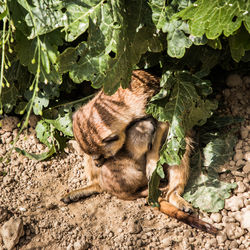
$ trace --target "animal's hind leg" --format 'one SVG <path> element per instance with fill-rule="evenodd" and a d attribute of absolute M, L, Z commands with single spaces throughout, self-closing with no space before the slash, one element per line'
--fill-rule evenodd
<path fill-rule="evenodd" d="M 189 175 L 189 170 L 191 147 L 191 139 L 188 137 L 186 137 L 186 150 L 180 165 L 170 166 L 167 167 L 168 177 L 168 184 L 166 188 L 165 187 L 166 194 L 164 195 L 165 199 L 178 208 L 183 211 L 191 213 L 193 210 L 191 205 L 181 197 L 184 191 L 185 186 L 187 183 Z"/>
<path fill-rule="evenodd" d="M 61 198 L 61 201 L 67 204 L 77 201 L 81 199 L 86 198 L 94 194 L 101 193 L 102 191 L 102 190 L 98 182 L 96 181 L 95 181 L 89 185 L 86 186 L 80 189 L 75 190 L 65 195 Z"/>
<path fill-rule="evenodd" d="M 93 160 L 89 155 L 85 154 L 84 156 L 84 160 L 85 170 L 90 184 L 80 189 L 75 190 L 70 192 L 62 197 L 61 200 L 62 201 L 67 204 L 73 202 L 77 201 L 81 199 L 86 198 L 94 194 L 100 193 L 103 191 L 100 185 L 99 184 L 99 178 L 101 170 L 101 169 L 96 167 L 94 164 Z"/>

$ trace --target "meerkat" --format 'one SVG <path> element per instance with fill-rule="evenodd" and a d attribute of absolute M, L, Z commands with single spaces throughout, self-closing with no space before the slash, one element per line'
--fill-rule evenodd
<path fill-rule="evenodd" d="M 97 167 L 103 167 L 103 165 L 108 159 L 113 157 L 115 159 L 116 155 L 126 142 L 126 131 L 129 125 L 134 121 L 147 117 L 146 108 L 147 103 L 159 90 L 159 78 L 156 77 L 143 70 L 136 70 L 132 72 L 132 77 L 129 88 L 124 89 L 120 87 L 112 96 L 108 96 L 101 90 L 93 99 L 76 111 L 73 117 L 73 129 L 74 135 L 84 153 L 88 155 L 86 165 L 92 171 L 88 171 L 91 179 L 96 179 L 96 172 L 98 176 L 100 171 L 95 171 Z M 168 179 L 168 186 L 165 193 L 164 198 L 181 210 L 188 212 L 192 212 L 192 206 L 181 197 L 188 179 L 189 171 L 189 158 L 191 150 L 190 143 L 186 143 L 186 151 L 180 165 L 167 167 Z M 168 123 L 157 122 L 155 136 L 152 143 L 152 147 L 146 154 L 146 173 L 148 180 L 156 167 L 159 157 L 159 152 L 162 139 L 169 127 Z M 190 141 L 187 136 L 186 142 Z"/>
<path fill-rule="evenodd" d="M 82 188 L 71 192 L 62 197 L 61 201 L 67 204 L 80 199 L 85 198 L 98 193 L 107 192 L 121 199 L 131 200 L 148 196 L 148 188 L 147 186 L 148 180 L 146 172 L 146 155 L 155 137 L 155 143 L 159 148 L 162 142 L 159 138 L 164 137 L 165 127 L 161 124 L 157 124 L 153 118 L 146 118 L 134 123 L 127 129 L 125 145 L 118 152 L 115 156 L 108 159 L 103 163 L 102 167 L 96 167 L 93 158 L 89 155 L 85 154 L 86 171 L 88 171 L 88 176 L 91 177 L 90 182 L 88 185 Z M 159 197 L 159 210 L 167 215 L 185 223 L 191 226 L 209 233 L 216 235 L 218 230 L 208 223 L 201 220 L 197 217 L 193 216 L 181 211 L 176 207 Z M 160 126 L 156 131 L 156 126 Z"/>
<path fill-rule="evenodd" d="M 89 185 L 81 189 L 70 192 L 61 199 L 63 202 L 68 203 L 90 196 L 93 194 L 98 193 L 107 192 L 121 199 L 131 200 L 147 196 L 147 184 L 148 182 L 146 174 L 146 152 L 150 149 L 155 133 L 155 129 L 156 121 L 152 118 L 148 118 L 139 121 L 130 126 L 127 130 L 126 135 L 126 141 L 121 150 L 119 150 L 115 157 L 111 157 L 104 162 L 101 168 L 95 166 L 95 163 L 92 157 L 86 154 L 84 154 L 86 170 L 91 178 L 89 181 Z"/>

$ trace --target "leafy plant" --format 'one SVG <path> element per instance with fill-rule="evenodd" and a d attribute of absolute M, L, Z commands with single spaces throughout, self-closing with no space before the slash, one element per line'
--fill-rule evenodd
<path fill-rule="evenodd" d="M 167 1 L 155 0 L 109 0 L 73 0 L 69 1 L 57 0 L 0 0 L 0 38 L 1 55 L 0 78 L 0 114 L 15 114 L 21 116 L 22 122 L 19 135 L 27 125 L 31 111 L 42 118 L 38 124 L 37 133 L 44 131 L 38 138 L 49 147 L 48 151 L 42 156 L 31 155 L 21 149 L 16 150 L 30 157 L 35 157 L 39 160 L 45 159 L 64 146 L 60 142 L 60 135 L 67 138 L 72 136 L 71 123 L 71 116 L 75 109 L 90 98 L 94 90 L 89 91 L 90 84 L 95 89 L 103 87 L 106 93 L 113 94 L 119 86 L 128 87 L 132 70 L 138 68 L 149 69 L 162 75 L 161 90 L 148 104 L 148 112 L 161 121 L 168 121 L 171 125 L 167 140 L 162 149 L 159 163 L 150 183 L 150 193 L 156 194 L 155 198 L 149 197 L 153 204 L 159 194 L 157 190 L 159 179 L 163 174 L 161 167 L 164 163 L 179 164 L 185 148 L 184 134 L 195 125 L 202 126 L 217 108 L 217 104 L 212 98 L 213 89 L 209 79 L 213 76 L 209 73 L 219 65 L 226 70 L 249 67 L 250 35 L 249 2 L 242 0 L 233 1 L 213 0 L 174 0 Z M 47 134 L 51 139 L 50 144 L 45 143 Z M 14 141 L 14 148 L 18 137 Z"/>
<path fill-rule="evenodd" d="M 190 178 L 188 184 L 185 189 L 184 195 L 183 197 L 188 201 L 192 203 L 194 207 L 197 207 L 204 211 L 211 212 L 217 212 L 224 208 L 224 200 L 230 196 L 231 190 L 237 187 L 237 183 L 229 183 L 223 182 L 219 180 L 219 176 L 217 172 L 218 166 L 223 165 L 233 154 L 233 150 L 235 145 L 237 141 L 237 138 L 234 133 L 230 132 L 225 136 L 218 135 L 218 133 L 207 132 L 205 136 L 202 133 L 200 136 L 200 147 L 196 147 L 196 151 L 193 156 L 191 160 L 191 171 Z M 201 145 L 205 143 L 204 148 Z M 209 143 L 207 140 L 209 137 Z"/>

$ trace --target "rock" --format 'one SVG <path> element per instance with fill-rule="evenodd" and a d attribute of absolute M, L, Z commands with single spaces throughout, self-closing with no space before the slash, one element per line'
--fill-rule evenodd
<path fill-rule="evenodd" d="M 247 85 L 250 86 L 250 76 L 244 76 L 243 79 L 243 84 L 247 86 Z"/>
<path fill-rule="evenodd" d="M 245 166 L 243 168 L 243 172 L 247 174 L 250 173 L 250 162 L 247 162 Z"/>
<path fill-rule="evenodd" d="M 243 145 L 243 141 L 241 140 L 239 140 L 235 147 L 236 151 L 237 150 L 241 149 Z"/>
<path fill-rule="evenodd" d="M 2 126 L 3 131 L 8 132 L 12 132 L 16 127 L 17 129 L 17 124 L 19 123 L 19 119 L 17 117 L 11 116 L 7 116 L 5 117 L 1 120 Z"/>
<path fill-rule="evenodd" d="M 127 228 L 129 233 L 133 234 L 137 234 L 141 232 L 142 230 L 142 228 L 140 224 L 133 220 L 129 220 Z"/>
<path fill-rule="evenodd" d="M 227 239 L 227 237 L 225 233 L 221 231 L 221 232 L 218 233 L 216 237 L 218 244 L 223 244 Z"/>
<path fill-rule="evenodd" d="M 80 241 L 76 241 L 78 242 L 75 242 L 73 246 L 75 247 L 72 249 L 77 250 L 83 250 L 88 249 L 89 245 L 88 243 Z"/>
<path fill-rule="evenodd" d="M 236 154 L 234 156 L 234 161 L 242 160 L 243 159 L 243 155 L 242 150 L 236 150 Z"/>
<path fill-rule="evenodd" d="M 8 210 L 6 208 L 2 207 L 0 207 L 0 223 L 1 223 L 7 219 L 8 215 Z"/>
<path fill-rule="evenodd" d="M 230 89 L 224 89 L 223 92 L 224 97 L 227 98 L 229 97 L 231 93 L 230 94 Z"/>
<path fill-rule="evenodd" d="M 241 77 L 237 74 L 232 74 L 228 76 L 226 82 L 227 86 L 233 88 L 233 87 L 237 87 L 242 85 L 242 81 Z"/>
<path fill-rule="evenodd" d="M 240 224 L 241 222 L 241 227 L 248 230 L 250 233 L 250 210 L 244 210 L 246 211 L 242 211 L 241 215 Z"/>
<path fill-rule="evenodd" d="M 39 117 L 33 114 L 31 114 L 29 118 L 29 121 L 28 122 L 30 127 L 35 128 L 37 124 L 38 121 L 40 120 Z"/>
<path fill-rule="evenodd" d="M 212 213 L 210 217 L 214 222 L 219 223 L 220 223 L 222 219 L 222 215 L 219 213 Z"/>
<path fill-rule="evenodd" d="M 238 160 L 236 163 L 236 167 L 240 167 L 244 165 L 245 163 L 245 161 L 241 159 L 242 160 Z"/>
<path fill-rule="evenodd" d="M 249 133 L 247 129 L 243 128 L 242 128 L 240 132 L 241 136 L 241 137 L 243 140 L 247 138 L 248 138 L 248 133 Z"/>
<path fill-rule="evenodd" d="M 15 218 L 13 217 L 5 223 L 2 227 L 0 231 L 0 232 L 2 236 L 5 248 L 6 248 L 9 250 L 13 249 L 15 245 L 19 242 L 20 237 L 22 237 L 24 233 L 23 226 L 23 222 L 21 218 Z"/>
<path fill-rule="evenodd" d="M 247 188 L 243 182 L 237 182 L 237 187 L 235 191 L 237 193 L 244 193 L 245 192 Z"/>
<path fill-rule="evenodd" d="M 240 238 L 241 236 L 245 234 L 245 233 L 244 229 L 239 227 L 236 223 L 228 223 L 230 224 L 226 224 L 225 228 L 226 234 L 228 238 L 229 239 L 231 240 Z"/>
<path fill-rule="evenodd" d="M 163 247 L 167 247 L 171 246 L 173 241 L 172 240 L 171 238 L 164 238 L 161 242 Z"/>
<path fill-rule="evenodd" d="M 250 162 L 250 152 L 246 152 L 244 155 L 244 159 L 248 162 Z"/>
<path fill-rule="evenodd" d="M 234 196 L 230 198 L 225 200 L 225 209 L 232 211 L 237 211 L 244 206 L 243 198 L 238 196 Z"/>
<path fill-rule="evenodd" d="M 230 249 L 236 248 L 237 249 L 239 245 L 236 240 L 235 240 L 231 241 L 231 242 L 229 246 L 229 250 Z"/>
<path fill-rule="evenodd" d="M 231 173 L 235 176 L 245 177 L 245 174 L 241 172 L 237 171 L 232 171 Z"/>

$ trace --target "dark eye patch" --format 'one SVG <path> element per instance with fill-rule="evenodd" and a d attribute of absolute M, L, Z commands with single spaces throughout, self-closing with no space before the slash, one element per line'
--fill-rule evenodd
<path fill-rule="evenodd" d="M 112 135 L 114 136 L 110 136 L 104 139 L 103 138 L 103 142 L 107 143 L 112 142 L 119 140 L 119 136 L 117 135 Z"/>

